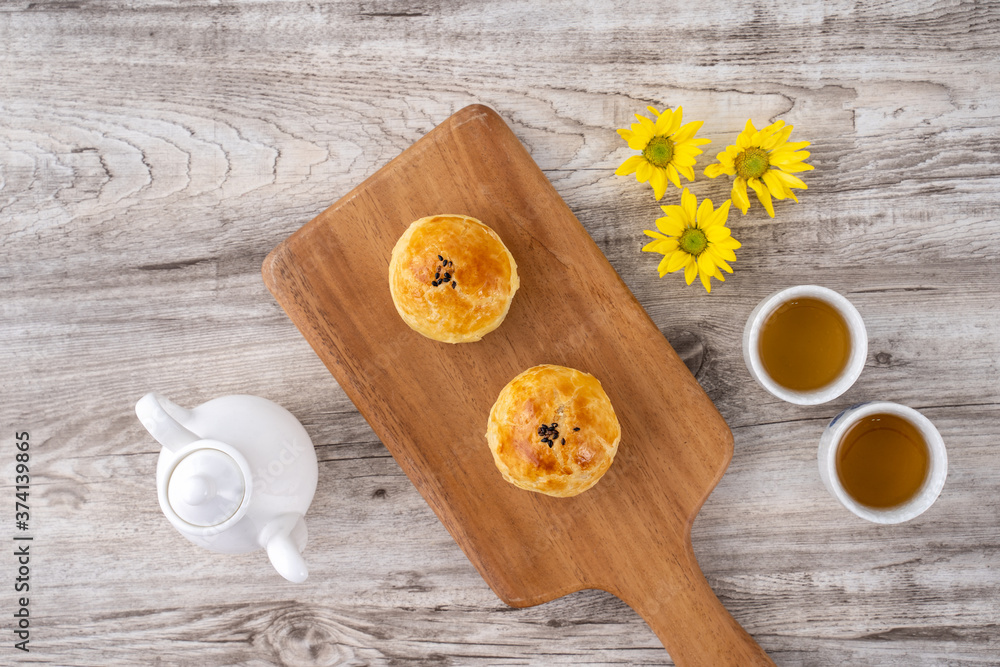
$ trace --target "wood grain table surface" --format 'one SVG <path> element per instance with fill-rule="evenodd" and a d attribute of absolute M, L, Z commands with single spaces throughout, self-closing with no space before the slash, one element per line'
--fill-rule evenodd
<path fill-rule="evenodd" d="M 537 607 L 514 610 L 496 598 L 265 288 L 260 263 L 274 246 L 458 109 L 475 102 L 491 106 L 505 119 L 718 407 L 736 437 L 733 462 L 693 525 L 694 552 L 719 599 L 779 665 L 1000 665 L 1000 251 L 1000 4 L 993 2 L 556 2 L 54 1 L 5 0 L 0 6 L 0 488 L 6 498 L 0 540 L 14 545 L 14 432 L 31 433 L 31 652 L 14 650 L 15 556 L 3 549 L 0 661 L 70 665 L 672 665 L 657 638 L 628 606 L 604 591 L 583 591 Z M 319 456 L 319 487 L 308 517 L 310 580 L 290 585 L 273 571 L 262 552 L 231 557 L 198 549 L 173 530 L 157 505 L 154 473 L 159 449 L 132 413 L 136 400 L 153 389 L 188 407 L 225 394 L 250 393 L 276 400 L 304 422 Z M 758 125 L 784 118 L 813 152 L 801 203 L 779 202 L 774 220 L 755 202 L 748 215 L 730 214 L 732 234 L 743 243 L 733 275 L 709 294 L 675 274 L 657 278 L 657 257 L 639 251 L 659 212 L 649 187 L 612 172 L 631 153 L 615 132 L 647 105 L 682 107 L 711 141 L 691 191 L 721 203 L 729 184 L 699 175 L 751 117 Z M 917 519 L 898 526 L 869 525 L 842 508 L 822 487 L 815 464 L 818 435 L 840 409 L 870 399 L 892 400 L 921 409 L 938 426 L 949 450 L 949 477 L 938 503 Z M 848 393 L 826 405 L 801 408 L 770 397 L 749 378 L 739 349 L 745 319 L 757 302 L 775 289 L 801 283 L 826 285 L 849 297 L 864 317 L 870 338 L 866 369 Z"/>

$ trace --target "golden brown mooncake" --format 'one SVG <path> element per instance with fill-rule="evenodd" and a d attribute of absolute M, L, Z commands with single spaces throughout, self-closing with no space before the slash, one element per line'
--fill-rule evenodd
<path fill-rule="evenodd" d="M 500 393 L 490 412 L 486 437 L 497 467 L 505 480 L 520 488 L 558 497 L 574 496 L 594 486 L 609 468 L 617 451 L 621 433 L 620 425 L 610 401 L 598 380 L 588 373 L 558 365 L 539 365 L 524 371 L 508 383 Z"/>
<path fill-rule="evenodd" d="M 475 342 L 499 326 L 505 318 L 519 283 L 515 260 L 500 238 L 491 228 L 473 217 L 449 214 L 426 217 L 413 222 L 394 245 L 389 266 L 390 291 L 394 305 L 406 324 L 428 338 L 447 343 Z"/>

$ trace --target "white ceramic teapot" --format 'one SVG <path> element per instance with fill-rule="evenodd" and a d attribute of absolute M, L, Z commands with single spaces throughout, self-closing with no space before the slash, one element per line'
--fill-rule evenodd
<path fill-rule="evenodd" d="M 199 546 L 222 553 L 245 553 L 264 547 L 274 568 L 290 582 L 303 582 L 309 573 L 301 554 L 308 537 L 303 517 L 315 494 L 318 475 L 317 459 L 311 439 L 298 420 L 281 406 L 257 396 L 239 395 L 220 397 L 188 411 L 156 393 L 149 393 L 136 404 L 136 415 L 151 435 L 163 446 L 157 466 L 158 497 L 162 511 L 181 534 Z"/>

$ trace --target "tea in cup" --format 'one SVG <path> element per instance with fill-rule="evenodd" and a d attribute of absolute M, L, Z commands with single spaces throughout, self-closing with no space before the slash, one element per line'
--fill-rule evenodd
<path fill-rule="evenodd" d="M 867 335 L 863 320 L 854 306 L 842 295 L 827 288 L 809 285 L 800 285 L 776 292 L 759 303 L 748 318 L 743 337 L 743 356 L 750 374 L 766 390 L 785 401 L 802 405 L 812 405 L 828 402 L 843 394 L 858 378 L 864 366 L 867 355 Z"/>
<path fill-rule="evenodd" d="M 887 402 L 871 402 L 852 406 L 834 418 L 821 436 L 818 454 L 820 477 L 830 493 L 857 516 L 876 523 L 889 524 L 907 521 L 921 514 L 932 505 L 942 490 L 947 473 L 947 453 L 941 436 L 932 423 L 918 411 L 903 405 Z"/>

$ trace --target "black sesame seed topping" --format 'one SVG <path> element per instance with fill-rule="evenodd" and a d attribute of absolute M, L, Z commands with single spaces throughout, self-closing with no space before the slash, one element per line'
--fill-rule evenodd
<path fill-rule="evenodd" d="M 439 279 L 440 277 L 440 272 L 437 272 L 435 275 L 435 279 Z"/>
<path fill-rule="evenodd" d="M 444 260 L 443 256 L 439 254 L 437 256 L 440 261 L 444 261 Z"/>
<path fill-rule="evenodd" d="M 449 282 L 451 279 L 451 274 L 447 272 L 444 275 L 444 282 Z"/>
<path fill-rule="evenodd" d="M 537 433 L 540 437 L 542 442 L 547 444 L 551 447 L 560 436 L 557 427 L 557 423 L 553 422 L 552 424 L 543 424 L 538 427 Z"/>
<path fill-rule="evenodd" d="M 453 280 L 451 283 L 452 288 L 455 289 L 456 287 L 456 281 Z"/>
<path fill-rule="evenodd" d="M 565 438 L 562 438 L 561 440 L 561 444 L 564 445 L 565 445 L 566 441 L 565 442 Z"/>
<path fill-rule="evenodd" d="M 579 431 L 580 429 L 580 427 L 575 427 L 574 426 L 573 431 Z"/>

